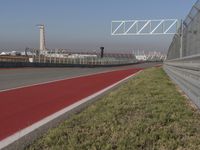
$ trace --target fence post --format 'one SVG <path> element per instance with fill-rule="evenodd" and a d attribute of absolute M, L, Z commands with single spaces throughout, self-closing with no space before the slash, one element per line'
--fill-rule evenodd
<path fill-rule="evenodd" d="M 40 50 L 39 52 L 39 64 L 40 62 Z"/>
<path fill-rule="evenodd" d="M 55 49 L 54 52 L 54 63 L 56 63 L 57 59 L 56 61 L 57 54 Z"/>
<path fill-rule="evenodd" d="M 52 52 L 52 48 L 50 51 L 50 62 L 51 64 L 51 60 Z"/>
<path fill-rule="evenodd" d="M 181 31 L 180 36 L 180 58 L 184 57 L 183 56 L 183 20 L 181 20 L 181 24 L 180 33 Z"/>

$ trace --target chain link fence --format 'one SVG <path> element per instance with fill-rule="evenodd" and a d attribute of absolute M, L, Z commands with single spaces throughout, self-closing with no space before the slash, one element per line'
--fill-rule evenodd
<path fill-rule="evenodd" d="M 171 60 L 180 58 L 185 57 L 196 55 L 200 55 L 200 0 L 198 0 L 192 8 L 190 12 L 186 18 L 183 22 L 178 31 L 178 34 L 175 35 L 171 44 L 168 51 L 167 60 Z M 182 35 L 182 40 L 181 38 Z M 182 49 L 181 47 L 182 44 Z"/>

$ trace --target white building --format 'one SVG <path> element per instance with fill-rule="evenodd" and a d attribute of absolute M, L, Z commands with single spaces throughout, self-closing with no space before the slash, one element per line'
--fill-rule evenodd
<path fill-rule="evenodd" d="M 147 60 L 147 56 L 145 55 L 136 55 L 136 59 L 140 61 L 146 61 Z"/>

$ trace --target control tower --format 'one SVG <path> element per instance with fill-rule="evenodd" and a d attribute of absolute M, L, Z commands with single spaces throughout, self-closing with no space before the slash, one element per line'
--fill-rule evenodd
<path fill-rule="evenodd" d="M 38 24 L 40 25 L 36 25 L 39 27 L 40 33 L 40 51 L 42 52 L 46 50 L 45 37 L 45 26 L 42 24 Z"/>

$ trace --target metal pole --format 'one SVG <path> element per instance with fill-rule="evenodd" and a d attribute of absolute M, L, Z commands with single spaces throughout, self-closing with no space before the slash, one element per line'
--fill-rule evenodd
<path fill-rule="evenodd" d="M 124 21 L 123 30 L 124 35 L 126 31 L 125 32 L 126 28 L 125 22 Z"/>
<path fill-rule="evenodd" d="M 52 50 L 51 48 L 50 55 L 50 64 L 51 62 L 51 56 Z"/>
<path fill-rule="evenodd" d="M 39 52 L 39 64 L 40 62 L 40 50 Z"/>
<path fill-rule="evenodd" d="M 57 54 L 57 50 L 55 48 L 54 53 L 54 63 L 56 63 L 57 59 L 56 61 Z"/>
<path fill-rule="evenodd" d="M 46 63 L 46 56 L 44 51 L 44 63 Z"/>
<path fill-rule="evenodd" d="M 34 63 L 34 50 L 32 50 L 32 55 L 33 61 Z"/>
<path fill-rule="evenodd" d="M 59 61 L 59 65 L 61 62 L 61 58 L 60 51 L 58 51 Z"/>
<path fill-rule="evenodd" d="M 180 33 L 181 31 L 180 36 L 180 58 L 184 57 L 183 56 L 183 20 L 181 20 L 181 24 Z"/>

